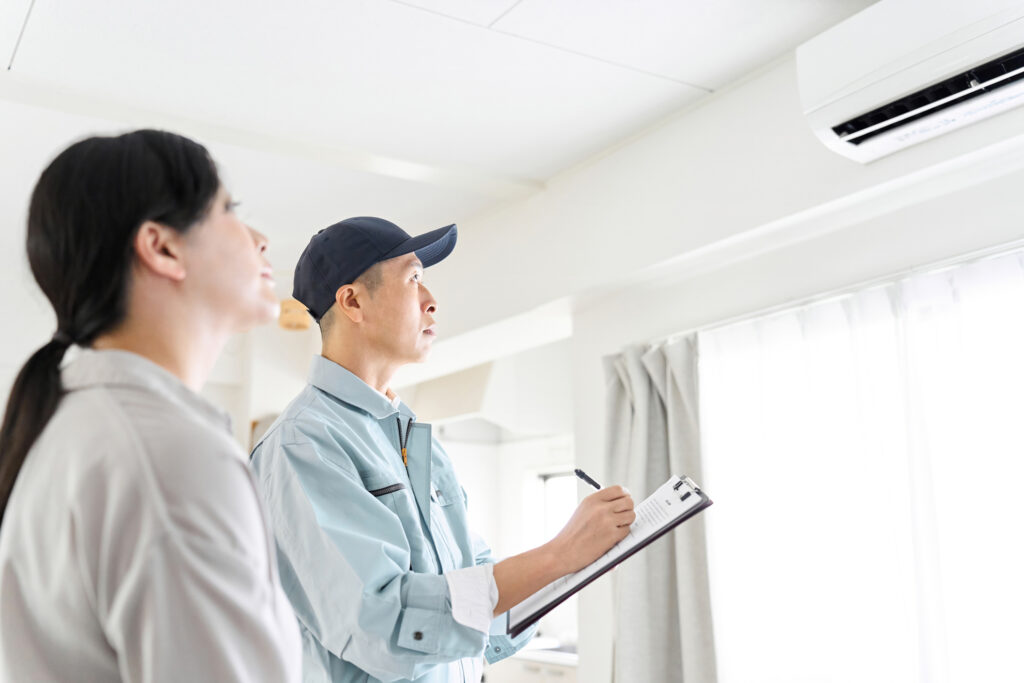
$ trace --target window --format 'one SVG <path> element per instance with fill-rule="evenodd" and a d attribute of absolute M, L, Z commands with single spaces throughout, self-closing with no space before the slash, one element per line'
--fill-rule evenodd
<path fill-rule="evenodd" d="M 1015 651 L 1024 638 L 1024 546 L 1018 541 L 1024 510 L 1024 302 L 1024 258 L 1011 254 L 908 278 L 889 285 L 702 333 L 699 340 L 702 423 L 706 486 L 717 503 L 706 515 L 713 610 L 720 683 L 814 681 L 912 681 L 1024 680 L 1024 664 Z"/>
<path fill-rule="evenodd" d="M 578 500 L 578 480 L 572 472 L 562 467 L 541 469 L 525 473 L 526 479 L 523 489 L 523 523 L 531 530 L 526 547 L 537 547 L 550 540 L 563 528 L 575 510 Z M 577 637 L 578 599 L 574 596 L 540 620 L 538 634 L 553 639 L 541 641 L 548 646 L 562 647 L 575 645 Z"/>
<path fill-rule="evenodd" d="M 543 474 L 539 475 L 542 484 L 543 496 L 542 508 L 543 508 L 544 539 L 550 539 L 557 535 L 569 520 L 577 505 L 577 485 L 578 481 L 573 472 L 560 472 Z"/>

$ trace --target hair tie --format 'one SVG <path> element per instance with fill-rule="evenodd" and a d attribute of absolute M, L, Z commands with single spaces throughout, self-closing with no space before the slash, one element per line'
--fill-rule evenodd
<path fill-rule="evenodd" d="M 67 346 L 71 346 L 74 342 L 70 335 L 66 332 L 58 328 L 56 332 L 53 335 L 51 341 L 56 342 L 62 345 Z"/>

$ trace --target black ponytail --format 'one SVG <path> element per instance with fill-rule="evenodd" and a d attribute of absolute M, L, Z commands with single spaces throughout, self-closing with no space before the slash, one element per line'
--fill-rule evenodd
<path fill-rule="evenodd" d="M 78 142 L 61 153 L 43 172 L 33 192 L 29 209 L 27 240 L 28 258 L 34 277 L 56 311 L 58 332 L 29 358 L 17 376 L 9 396 L 0 433 L 0 523 L 19 472 L 32 446 L 55 412 L 64 393 L 60 378 L 60 363 L 71 344 L 89 346 L 96 337 L 124 321 L 136 231 L 145 221 L 154 221 L 185 232 L 208 212 L 220 183 L 215 165 L 204 147 L 184 137 L 162 131 L 142 130 L 115 137 L 94 137 Z"/>

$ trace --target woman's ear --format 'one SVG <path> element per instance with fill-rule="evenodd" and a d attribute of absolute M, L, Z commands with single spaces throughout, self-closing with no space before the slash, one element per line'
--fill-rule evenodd
<path fill-rule="evenodd" d="M 360 300 L 362 293 L 361 288 L 354 284 L 347 284 L 337 289 L 335 295 L 335 301 L 341 313 L 347 317 L 353 322 L 357 323 L 362 321 L 364 313 Z"/>
<path fill-rule="evenodd" d="M 183 259 L 181 234 L 176 230 L 153 221 L 146 221 L 140 227 L 135 236 L 134 247 L 140 265 L 157 276 L 166 278 L 179 282 L 184 280 L 186 273 Z"/>

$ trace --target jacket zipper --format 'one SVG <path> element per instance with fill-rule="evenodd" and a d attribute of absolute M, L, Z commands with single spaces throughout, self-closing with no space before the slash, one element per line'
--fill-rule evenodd
<path fill-rule="evenodd" d="M 408 470 L 408 462 L 407 447 L 411 432 L 411 427 L 414 420 L 413 418 L 409 418 L 404 437 L 402 431 L 402 425 L 400 416 L 396 416 L 396 420 L 397 424 L 400 450 L 404 465 Z"/>

